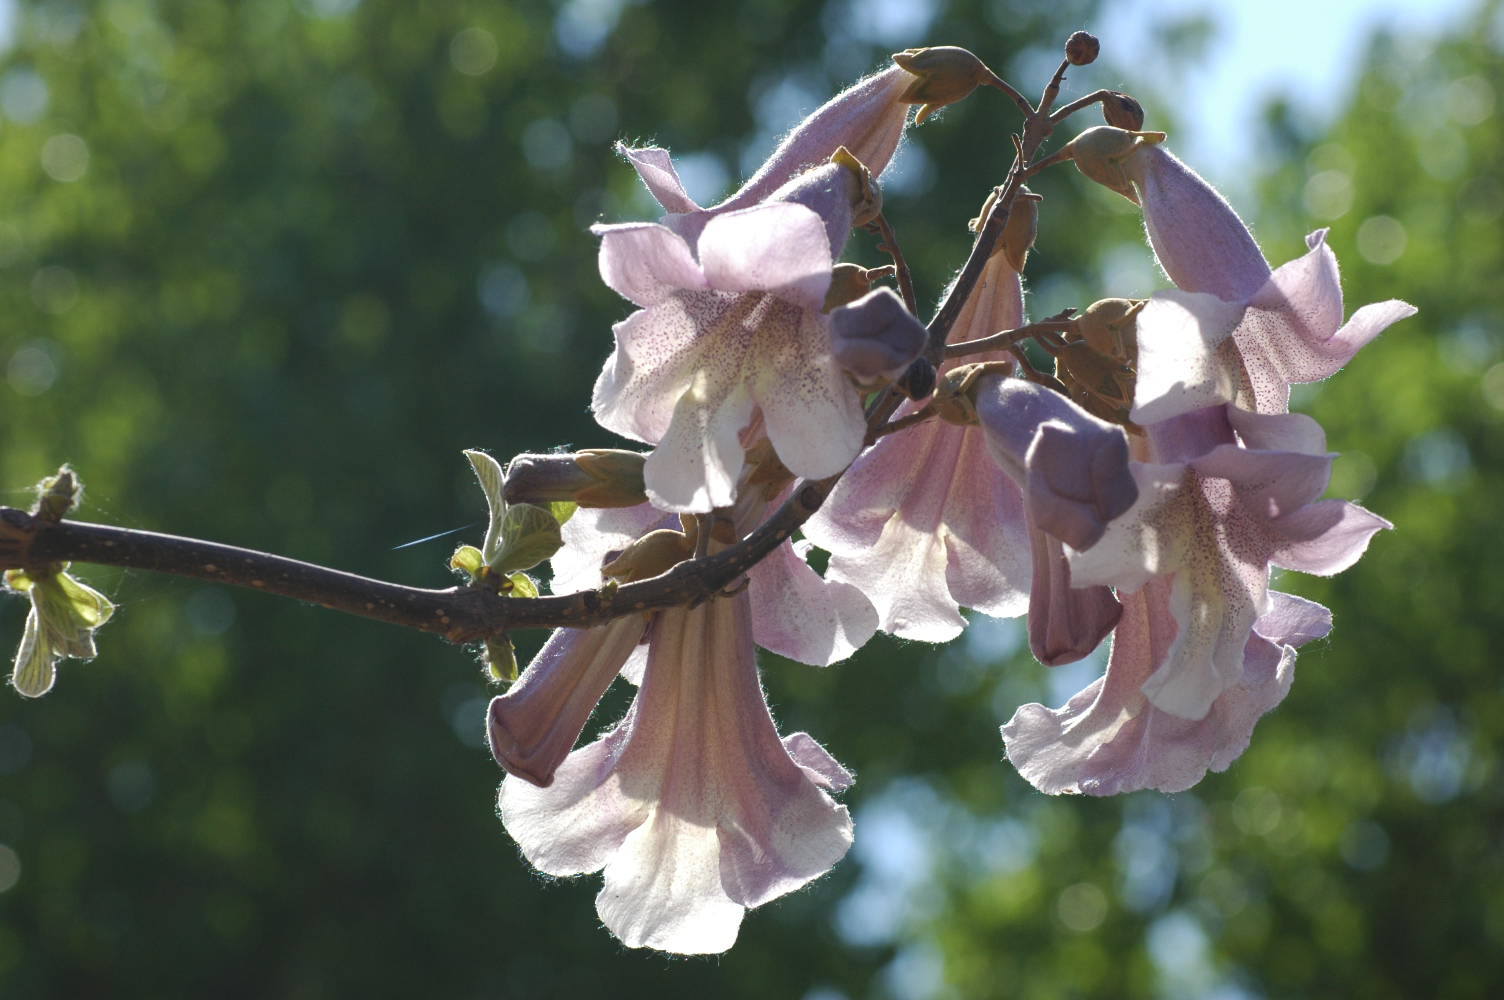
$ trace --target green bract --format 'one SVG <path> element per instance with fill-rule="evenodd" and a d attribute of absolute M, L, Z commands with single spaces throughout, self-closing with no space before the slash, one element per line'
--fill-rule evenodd
<path fill-rule="evenodd" d="M 105 596 L 63 572 L 66 563 L 56 572 L 46 576 L 33 577 L 20 570 L 5 572 L 4 581 L 7 588 L 30 596 L 32 606 L 25 623 L 22 639 L 13 665 L 12 682 L 19 694 L 28 697 L 38 697 L 48 692 L 56 680 L 56 662 L 65 657 L 91 659 L 97 654 L 92 632 L 111 618 L 115 607 Z"/>
<path fill-rule="evenodd" d="M 464 454 L 469 461 L 486 496 L 490 514 L 489 525 L 481 551 L 483 563 L 493 571 L 505 574 L 532 568 L 550 557 L 563 545 L 559 525 L 573 513 L 573 503 L 554 503 L 551 510 L 529 504 L 507 504 L 503 495 L 505 479 L 502 467 L 489 454 L 476 450 L 466 450 Z"/>

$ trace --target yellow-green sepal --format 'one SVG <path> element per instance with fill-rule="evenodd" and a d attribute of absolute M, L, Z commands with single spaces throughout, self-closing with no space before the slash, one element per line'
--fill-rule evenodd
<path fill-rule="evenodd" d="M 495 681 L 506 683 L 514 682 L 520 673 L 514 647 L 509 637 L 503 636 L 496 639 L 488 639 L 485 643 L 485 658 L 488 675 Z"/>

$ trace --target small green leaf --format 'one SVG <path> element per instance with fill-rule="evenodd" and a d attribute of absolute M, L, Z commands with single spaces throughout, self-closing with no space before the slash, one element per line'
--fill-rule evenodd
<path fill-rule="evenodd" d="M 488 639 L 485 643 L 485 652 L 487 667 L 492 678 L 498 681 L 509 683 L 516 680 L 519 672 L 514 648 L 509 638 L 504 636 L 498 639 Z"/>
<path fill-rule="evenodd" d="M 38 697 L 48 692 L 55 683 L 57 663 L 63 656 L 89 660 L 97 655 L 93 632 L 110 619 L 116 607 L 107 597 L 66 573 L 67 562 L 49 566 L 46 575 L 31 576 L 18 569 L 6 571 L 3 577 L 5 587 L 17 593 L 28 593 L 31 604 L 13 666 L 11 681 L 19 694 L 28 697 Z"/>
<path fill-rule="evenodd" d="M 24 697 L 35 698 L 46 694 L 54 684 L 56 676 L 56 662 L 58 657 L 47 643 L 47 638 L 40 626 L 37 610 L 34 606 L 27 615 L 21 641 L 14 663 L 11 681 L 18 693 Z"/>
<path fill-rule="evenodd" d="M 540 596 L 540 590 L 536 582 L 523 572 L 517 572 L 510 575 L 509 580 L 513 586 L 508 596 L 528 598 L 536 598 Z"/>
<path fill-rule="evenodd" d="M 507 508 L 502 525 L 502 545 L 487 561 L 493 568 L 504 573 L 532 568 L 552 556 L 563 544 L 559 523 L 547 509 L 529 504 L 515 504 Z"/>
<path fill-rule="evenodd" d="M 481 550 L 471 545 L 460 545 L 451 556 L 450 569 L 466 572 L 473 580 L 478 577 L 485 566 L 485 561 Z"/>
<path fill-rule="evenodd" d="M 578 507 L 578 504 L 572 501 L 554 501 L 549 504 L 549 509 L 558 523 L 562 527 L 573 515 Z"/>
<path fill-rule="evenodd" d="M 59 573 L 54 578 L 73 614 L 81 623 L 90 629 L 95 629 L 108 622 L 115 609 L 113 603 L 101 593 L 86 585 L 66 573 Z"/>
<path fill-rule="evenodd" d="M 3 577 L 4 587 L 18 594 L 28 593 L 34 585 L 33 580 L 20 568 L 5 571 Z"/>
<path fill-rule="evenodd" d="M 462 452 L 468 459 L 486 497 L 489 510 L 489 525 L 482 548 L 485 563 L 494 565 L 496 554 L 502 546 L 504 535 L 503 522 L 508 510 L 503 494 L 504 484 L 504 473 L 502 467 L 491 455 L 472 449 Z"/>

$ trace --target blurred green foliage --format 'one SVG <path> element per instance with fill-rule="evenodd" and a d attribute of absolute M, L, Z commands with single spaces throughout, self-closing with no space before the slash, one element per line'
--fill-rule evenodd
<path fill-rule="evenodd" d="M 1002 761 L 997 727 L 1022 700 L 1058 700 L 1088 680 L 1101 661 L 1048 673 L 1022 654 L 1015 624 L 984 622 L 946 649 L 880 641 L 831 671 L 768 660 L 767 683 L 784 730 L 808 729 L 858 774 L 854 855 L 813 888 L 749 916 L 736 949 L 720 959 L 686 961 L 624 950 L 596 925 L 591 878 L 553 885 L 531 874 L 491 813 L 498 773 L 483 745 L 481 709 L 491 692 L 472 653 L 374 623 L 194 582 L 79 567 L 121 606 L 92 664 L 64 663 L 57 690 L 38 703 L 0 696 L 0 996 L 537 997 L 586 994 L 807 998 L 943 996 L 1484 996 L 1504 975 L 1503 814 L 1497 768 L 1504 694 L 1486 651 L 1504 605 L 1494 515 L 1504 390 L 1500 345 L 1501 62 L 1486 33 L 1442 43 L 1378 41 L 1350 110 L 1321 136 L 1275 108 L 1267 132 L 1277 163 L 1251 216 L 1274 261 L 1298 255 L 1309 220 L 1332 225 L 1351 305 L 1399 295 L 1423 311 L 1367 348 L 1341 378 L 1299 397 L 1344 452 L 1333 487 L 1397 521 L 1360 566 L 1334 581 L 1288 578 L 1282 585 L 1334 606 L 1335 639 L 1302 653 L 1295 690 L 1232 770 L 1183 795 L 1057 801 L 1034 794 Z M 627 305 L 597 281 L 589 223 L 654 214 L 610 141 L 653 139 L 680 153 L 692 192 L 711 201 L 754 167 L 784 128 L 895 49 L 928 42 L 968 44 L 1027 92 L 1040 88 L 1067 31 L 1089 21 L 1091 4 L 960 0 L 946 4 L 529 2 L 52 0 L 19 4 L 0 72 L 0 500 L 24 507 L 30 484 L 69 460 L 90 488 L 80 517 L 240 543 L 419 585 L 444 585 L 452 539 L 393 551 L 400 543 L 485 517 L 485 503 L 461 454 L 613 443 L 587 416 L 588 391 Z M 916 132 L 885 201 L 929 305 L 965 255 L 968 220 L 1007 165 L 1014 110 L 982 92 Z M 1044 175 L 1040 248 L 1030 262 L 1034 315 L 1155 286 L 1132 207 L 1063 169 Z M 1134 88 L 1132 61 L 1104 62 L 1072 74 L 1067 97 L 1101 86 Z M 19 637 L 26 603 L 0 601 L 0 637 Z M 1153 125 L 1174 124 L 1166 103 L 1142 92 Z"/>

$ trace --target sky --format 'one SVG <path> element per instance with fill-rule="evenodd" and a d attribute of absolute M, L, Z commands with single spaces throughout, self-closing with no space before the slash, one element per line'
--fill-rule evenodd
<path fill-rule="evenodd" d="M 1176 88 L 1189 102 L 1180 133 L 1174 140 L 1178 151 L 1213 183 L 1233 183 L 1232 170 L 1217 164 L 1234 165 L 1257 153 L 1241 122 L 1251 119 L 1272 95 L 1291 94 L 1320 121 L 1332 118 L 1347 102 L 1356 68 L 1373 31 L 1382 25 L 1401 34 L 1429 35 L 1458 23 L 1478 6 L 1478 0 L 1240 0 L 1215 4 L 1202 0 L 1114 0 L 1104 5 L 1098 32 L 1106 48 L 1130 52 L 1151 44 L 1155 27 L 1203 13 L 1217 26 L 1201 57 L 1178 67 L 1179 75 L 1156 70 L 1153 61 L 1142 65 L 1163 89 Z M 1485 30 L 1504 31 L 1504 25 L 1488 25 Z"/>

